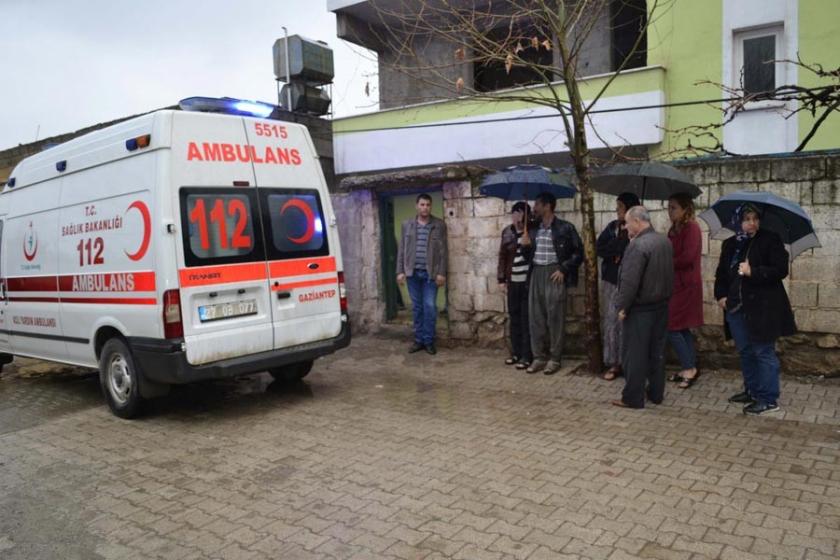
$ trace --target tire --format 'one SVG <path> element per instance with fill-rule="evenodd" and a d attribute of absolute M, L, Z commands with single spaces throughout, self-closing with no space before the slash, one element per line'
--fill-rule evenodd
<path fill-rule="evenodd" d="M 275 380 L 284 383 L 295 383 L 300 381 L 309 374 L 313 366 L 313 360 L 309 360 L 307 361 L 299 362 L 276 368 L 269 369 L 269 372 Z"/>
<path fill-rule="evenodd" d="M 112 338 L 106 342 L 102 350 L 100 358 L 100 380 L 103 392 L 111 410 L 117 417 L 128 419 L 135 418 L 141 411 L 144 400 L 140 395 L 139 373 L 130 350 L 125 342 L 119 338 Z"/>

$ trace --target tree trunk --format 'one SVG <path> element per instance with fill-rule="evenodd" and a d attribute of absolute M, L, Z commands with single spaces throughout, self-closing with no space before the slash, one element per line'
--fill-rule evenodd
<path fill-rule="evenodd" d="M 573 133 L 574 137 L 570 139 L 570 153 L 574 163 L 581 200 L 582 226 L 582 239 L 584 247 L 585 311 L 585 339 L 588 361 L 588 370 L 594 374 L 600 373 L 603 368 L 602 339 L 601 334 L 595 225 L 594 195 L 590 185 L 590 157 L 586 135 L 584 107 L 575 74 L 575 61 L 570 61 L 561 42 L 560 50 L 564 60 L 564 78 L 572 116 Z"/>

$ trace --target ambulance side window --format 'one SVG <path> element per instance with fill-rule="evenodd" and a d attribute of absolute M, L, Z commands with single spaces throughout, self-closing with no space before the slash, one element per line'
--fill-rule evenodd
<path fill-rule="evenodd" d="M 259 226 L 253 219 L 258 216 L 256 196 L 254 192 L 241 189 L 232 189 L 182 188 L 180 195 L 183 240 L 186 265 L 191 266 L 200 266 L 258 261 L 265 258 Z"/>
<path fill-rule="evenodd" d="M 313 189 L 260 189 L 260 194 L 268 256 L 270 260 L 324 256 L 330 254 L 322 205 L 318 191 Z"/>

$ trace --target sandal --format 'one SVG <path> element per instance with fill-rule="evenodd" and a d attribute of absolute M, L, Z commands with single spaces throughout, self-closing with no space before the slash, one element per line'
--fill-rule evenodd
<path fill-rule="evenodd" d="M 675 383 L 680 383 L 686 380 L 685 379 L 685 378 L 678 373 L 675 373 L 668 377 L 667 381 Z"/>
<path fill-rule="evenodd" d="M 678 388 L 682 389 L 686 389 L 691 387 L 700 377 L 701 373 L 699 369 L 695 369 L 695 374 L 692 378 L 684 377 L 678 386 Z"/>
<path fill-rule="evenodd" d="M 620 367 L 615 367 L 615 366 L 608 369 L 602 376 L 604 380 L 610 381 L 614 380 L 621 375 L 622 372 Z"/>
<path fill-rule="evenodd" d="M 519 362 L 519 358 L 515 356 L 510 356 L 512 357 L 507 358 L 504 363 L 507 365 L 513 365 L 518 363 Z"/>

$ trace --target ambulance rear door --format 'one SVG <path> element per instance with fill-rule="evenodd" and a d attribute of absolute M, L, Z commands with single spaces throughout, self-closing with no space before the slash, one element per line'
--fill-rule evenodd
<path fill-rule="evenodd" d="M 254 155 L 254 171 L 259 194 L 266 251 L 268 262 L 275 350 L 335 337 L 340 333 L 342 325 L 338 274 L 340 259 L 338 239 L 330 225 L 333 221 L 327 213 L 331 206 L 319 162 L 305 127 L 295 124 L 256 119 L 246 119 L 246 129 Z"/>
<path fill-rule="evenodd" d="M 260 219 L 259 203 L 242 117 L 182 112 L 174 114 L 172 152 L 173 184 L 177 186 L 176 203 L 180 213 L 181 242 L 183 250 L 179 252 L 180 301 L 187 360 L 194 365 L 273 350 L 273 329 L 267 266 Z"/>

